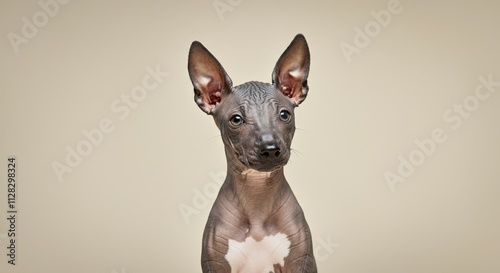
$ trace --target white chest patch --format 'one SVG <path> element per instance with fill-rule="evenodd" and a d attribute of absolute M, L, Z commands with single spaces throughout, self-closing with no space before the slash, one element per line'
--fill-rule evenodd
<path fill-rule="evenodd" d="M 239 242 L 229 239 L 228 242 L 228 251 L 225 257 L 231 267 L 231 273 L 265 273 L 274 272 L 273 264 L 279 264 L 284 267 L 284 260 L 288 255 L 290 250 L 289 248 L 291 244 L 286 235 L 282 233 L 278 233 L 271 236 L 265 236 L 262 240 L 258 241 L 251 237 L 247 237 L 244 242 Z"/>

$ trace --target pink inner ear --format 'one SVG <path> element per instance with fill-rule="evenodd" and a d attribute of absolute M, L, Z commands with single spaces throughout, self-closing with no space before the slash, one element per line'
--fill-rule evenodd
<path fill-rule="evenodd" d="M 215 92 L 211 94 L 210 93 L 209 104 L 214 105 L 218 103 L 220 103 L 221 99 L 221 92 Z"/>
<path fill-rule="evenodd" d="M 288 72 L 284 74 L 283 74 L 281 78 L 280 79 L 280 91 L 286 96 L 290 98 L 292 98 L 294 94 L 296 84 L 297 84 L 298 79 L 296 79 L 293 75 L 292 77 L 292 72 Z"/>
<path fill-rule="evenodd" d="M 216 105 L 216 104 L 221 102 L 221 99 L 222 85 L 220 81 L 211 80 L 207 85 L 206 87 L 208 98 L 208 103 L 211 105 Z"/>
<path fill-rule="evenodd" d="M 283 85 L 281 85 L 281 92 L 286 96 L 290 98 L 292 97 L 292 90 L 289 86 Z"/>

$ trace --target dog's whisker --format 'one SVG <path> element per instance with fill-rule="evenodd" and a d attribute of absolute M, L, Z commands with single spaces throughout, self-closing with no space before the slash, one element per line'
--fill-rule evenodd
<path fill-rule="evenodd" d="M 220 139 L 221 135 L 216 135 L 211 137 L 210 136 L 209 140 Z"/>
<path fill-rule="evenodd" d="M 299 156 L 303 154 L 298 150 L 293 148 L 290 149 L 292 153 L 293 154 L 297 156 Z"/>
<path fill-rule="evenodd" d="M 307 130 L 297 127 L 296 126 L 296 130 L 303 132 L 307 132 Z"/>

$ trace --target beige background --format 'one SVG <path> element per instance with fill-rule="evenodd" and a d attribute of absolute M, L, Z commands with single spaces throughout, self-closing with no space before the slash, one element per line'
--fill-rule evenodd
<path fill-rule="evenodd" d="M 200 272 L 201 235 L 213 198 L 213 190 L 225 173 L 225 160 L 219 134 L 211 118 L 202 113 L 194 103 L 186 66 L 188 49 L 192 40 L 200 40 L 219 59 L 236 84 L 251 80 L 269 81 L 273 65 L 297 32 L 305 34 L 311 49 L 310 96 L 296 111 L 298 128 L 293 146 L 295 152 L 285 172 L 312 228 L 319 272 L 367 273 L 500 272 L 500 86 L 472 110 L 455 131 L 443 117 L 457 104 L 470 103 L 481 76 L 500 83 L 500 1 L 400 1 L 399 14 L 392 14 L 390 22 L 379 30 L 372 13 L 387 9 L 390 0 L 364 1 L 307 1 L 219 0 L 231 8 L 219 15 L 212 0 L 182 1 L 69 1 L 43 23 L 43 10 L 38 1 L 3 1 L 0 5 L 0 45 L 1 51 L 0 98 L 0 178 L 0 272 L 104 273 L 173 272 Z M 17 267 L 7 265 L 6 164 L 8 155 L 18 156 Z M 428 139 L 435 128 L 442 130 L 447 138 L 401 183 L 397 183 L 392 191 L 384 175 L 387 171 L 397 174 L 400 159 L 419 154 L 415 139 Z M 87 140 L 81 131 L 97 129 L 101 120 L 108 120 L 114 128 L 59 182 L 51 164 L 66 164 L 67 147 L 73 149 Z M 130 94 L 148 73 L 146 67 L 158 68 L 169 73 L 123 120 L 111 107 L 124 105 L 120 96 Z M 347 59 L 340 46 L 344 43 L 354 46 L 355 28 L 364 29 L 367 24 L 374 32 L 369 43 Z M 32 23 L 34 15 L 39 22 L 38 33 L 15 48 L 9 39 L 11 33 L 22 36 L 23 16 Z"/>

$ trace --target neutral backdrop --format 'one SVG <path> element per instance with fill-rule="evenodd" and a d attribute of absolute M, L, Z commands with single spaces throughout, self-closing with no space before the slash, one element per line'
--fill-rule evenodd
<path fill-rule="evenodd" d="M 344 0 L 327 1 L 279 0 L 89 1 L 6 1 L 0 3 L 0 141 L 0 272 L 38 272 L 67 273 L 200 272 L 201 234 L 214 197 L 225 174 L 225 160 L 220 135 L 211 117 L 200 111 L 193 101 L 192 86 L 187 73 L 187 54 L 191 42 L 198 39 L 217 57 L 236 84 L 251 80 L 269 81 L 275 62 L 297 33 L 305 34 L 312 56 L 308 97 L 296 111 L 297 130 L 293 144 L 294 152 L 284 171 L 304 211 L 312 231 L 319 272 L 366 273 L 500 273 L 500 60 L 500 1 Z M 17 157 L 16 266 L 8 265 L 7 178 L 7 157 Z"/>

